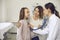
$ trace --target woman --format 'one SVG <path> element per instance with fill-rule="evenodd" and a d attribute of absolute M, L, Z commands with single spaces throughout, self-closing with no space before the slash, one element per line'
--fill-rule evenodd
<path fill-rule="evenodd" d="M 43 17 L 43 10 L 42 6 L 36 6 L 34 10 L 34 13 L 32 17 L 31 15 L 30 24 L 32 29 L 36 29 L 40 28 L 40 27 L 42 24 L 43 19 L 42 21 Z"/>
<path fill-rule="evenodd" d="M 30 31 L 27 20 L 28 20 L 29 14 L 29 9 L 25 7 L 23 7 L 22 9 L 21 7 L 20 13 L 19 20 L 17 24 L 18 29 L 17 30 L 17 40 L 30 40 L 31 39 L 30 36 Z"/>
<path fill-rule="evenodd" d="M 30 19 L 31 31 L 32 29 L 31 34 L 31 38 L 33 38 L 32 40 L 36 40 L 34 38 L 37 38 L 37 40 L 38 40 L 38 36 L 38 35 L 33 33 L 32 31 L 35 30 L 39 29 L 39 27 L 40 29 L 43 22 L 43 10 L 42 6 L 37 6 L 34 8 L 34 12 L 33 17 L 32 15 Z"/>
<path fill-rule="evenodd" d="M 42 35 L 47 34 L 48 34 L 48 36 L 46 40 L 55 40 L 58 29 L 59 24 L 58 26 L 60 19 L 59 20 L 60 17 L 58 11 L 56 10 L 54 5 L 52 4 L 54 3 L 49 3 L 45 4 L 45 6 L 44 15 L 48 16 L 49 20 L 49 21 L 46 27 L 42 30 L 40 29 L 32 32 L 34 32 Z"/>

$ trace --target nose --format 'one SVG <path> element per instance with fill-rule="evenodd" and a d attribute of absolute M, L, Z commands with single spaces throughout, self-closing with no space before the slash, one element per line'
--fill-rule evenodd
<path fill-rule="evenodd" d="M 30 15 L 29 13 L 28 16 Z"/>

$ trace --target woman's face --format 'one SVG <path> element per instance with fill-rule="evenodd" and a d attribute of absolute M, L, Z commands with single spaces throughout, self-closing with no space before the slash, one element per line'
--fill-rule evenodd
<path fill-rule="evenodd" d="M 39 16 L 39 9 L 37 8 L 35 8 L 34 13 L 35 16 Z"/>
<path fill-rule="evenodd" d="M 43 10 L 44 16 L 47 16 L 49 14 L 49 10 L 45 8 L 44 7 L 44 12 Z"/>
<path fill-rule="evenodd" d="M 29 9 L 25 9 L 24 12 L 25 10 L 25 18 L 28 18 L 29 16 Z"/>

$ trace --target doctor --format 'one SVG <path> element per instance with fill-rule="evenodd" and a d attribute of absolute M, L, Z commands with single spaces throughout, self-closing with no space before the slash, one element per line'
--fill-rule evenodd
<path fill-rule="evenodd" d="M 58 23 L 60 16 L 59 18 L 59 14 L 57 10 L 56 10 L 54 5 L 52 4 L 54 3 L 47 3 L 46 5 L 45 3 L 44 15 L 48 16 L 49 20 L 47 26 L 42 30 L 43 29 L 39 29 L 32 32 L 39 34 L 44 35 L 48 34 L 48 36 L 46 40 L 55 40 L 58 28 Z"/>

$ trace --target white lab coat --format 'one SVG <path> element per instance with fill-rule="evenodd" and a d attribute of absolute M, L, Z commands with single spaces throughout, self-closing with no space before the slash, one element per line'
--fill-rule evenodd
<path fill-rule="evenodd" d="M 32 32 L 36 32 L 35 33 L 43 35 L 48 34 L 47 40 L 55 40 L 58 29 L 58 25 L 59 19 L 54 13 L 49 19 L 49 21 L 46 27 L 47 28 L 45 28 L 42 30 L 40 29 Z"/>

